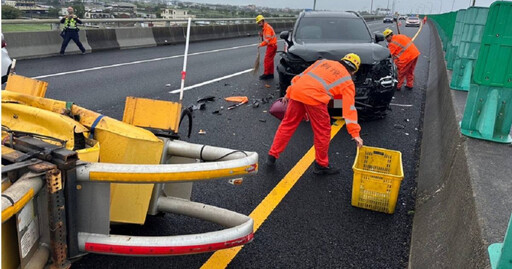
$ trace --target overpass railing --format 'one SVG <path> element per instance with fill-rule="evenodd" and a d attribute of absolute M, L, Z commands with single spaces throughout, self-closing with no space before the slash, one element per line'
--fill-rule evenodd
<path fill-rule="evenodd" d="M 86 26 L 98 28 L 132 27 L 147 27 L 158 26 L 163 27 L 178 26 L 186 23 L 189 18 L 177 19 L 149 18 L 113 18 L 109 19 L 80 19 Z M 220 25 L 237 24 L 254 23 L 255 19 L 253 18 L 193 18 L 191 22 L 195 25 Z M 50 24 L 52 30 L 56 30 L 60 28 L 60 19 L 39 19 L 35 20 L 19 19 L 11 19 L 9 20 L 2 20 L 2 24 Z M 295 21 L 297 16 L 290 16 L 288 17 L 272 17 L 266 18 L 267 21 L 272 22 L 282 22 Z"/>
<path fill-rule="evenodd" d="M 186 23 L 189 18 L 175 19 L 151 18 L 113 18 L 109 19 L 81 19 L 86 26 L 92 27 L 103 28 L 126 27 L 147 27 L 158 26 L 163 27 L 178 26 Z M 255 18 L 194 18 L 191 20 L 194 25 L 222 25 L 239 24 L 254 23 Z M 52 30 L 57 30 L 60 26 L 60 19 L 33 19 L 29 20 L 25 19 L 4 19 L 1 24 L 50 24 Z M 286 17 L 267 17 L 266 20 L 270 22 L 286 22 L 295 21 L 298 16 L 288 16 Z M 381 15 L 361 15 L 366 20 L 375 20 L 383 18 Z"/>

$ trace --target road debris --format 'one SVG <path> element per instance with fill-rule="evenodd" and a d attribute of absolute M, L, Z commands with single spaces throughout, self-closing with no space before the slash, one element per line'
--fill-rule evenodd
<path fill-rule="evenodd" d="M 260 122 L 266 122 L 266 120 L 264 119 L 259 119 Z"/>
<path fill-rule="evenodd" d="M 270 88 L 272 86 L 268 84 L 265 84 L 266 89 L 267 88 Z"/>
<path fill-rule="evenodd" d="M 394 124 L 394 128 L 397 129 L 405 129 L 405 126 L 400 124 Z"/>
<path fill-rule="evenodd" d="M 215 102 L 215 96 L 204 96 L 206 97 L 202 97 L 197 100 L 197 104 L 198 103 L 202 102 L 205 103 L 209 101 L 213 102 L 214 100 Z"/>
<path fill-rule="evenodd" d="M 191 105 L 187 108 L 191 111 L 200 110 L 205 110 L 206 108 L 206 107 L 205 103 L 200 103 L 197 105 Z"/>
<path fill-rule="evenodd" d="M 200 129 L 198 133 L 198 134 L 203 135 L 207 134 L 206 133 L 206 131 L 201 129 Z"/>
<path fill-rule="evenodd" d="M 241 185 L 243 182 L 243 178 L 236 178 L 234 179 L 230 179 L 228 182 L 233 185 Z"/>
<path fill-rule="evenodd" d="M 243 103 L 247 103 L 249 100 L 247 96 L 230 96 L 232 97 L 228 97 L 224 98 L 226 101 L 231 102 Z"/>

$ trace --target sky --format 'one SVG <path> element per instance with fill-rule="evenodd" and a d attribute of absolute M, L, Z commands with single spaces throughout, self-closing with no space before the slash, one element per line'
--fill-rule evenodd
<path fill-rule="evenodd" d="M 362 11 L 365 10 L 369 11 L 371 6 L 371 2 L 373 2 L 373 11 L 377 8 L 392 8 L 393 1 L 395 4 L 395 10 L 401 13 L 442 13 L 460 9 L 464 9 L 468 7 L 472 4 L 472 0 L 384 0 L 316 0 L 316 9 L 323 10 L 339 10 L 343 11 L 348 10 Z M 181 1 L 191 2 L 215 4 L 246 5 L 253 4 L 260 7 L 283 8 L 291 8 L 298 9 L 313 8 L 313 4 L 314 0 L 183 0 Z M 483 6 L 488 7 L 494 0 L 476 0 L 475 6 Z"/>

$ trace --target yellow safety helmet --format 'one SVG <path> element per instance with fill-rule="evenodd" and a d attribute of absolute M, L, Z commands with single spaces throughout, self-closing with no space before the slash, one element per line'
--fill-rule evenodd
<path fill-rule="evenodd" d="M 262 15 L 258 15 L 256 18 L 256 23 L 258 23 L 263 20 L 265 19 Z"/>
<path fill-rule="evenodd" d="M 352 66 L 354 68 L 355 72 L 357 72 L 361 63 L 360 57 L 356 54 L 354 53 L 350 53 L 346 55 L 340 60 L 347 62 L 346 63 Z"/>
<path fill-rule="evenodd" d="M 393 33 L 393 31 L 392 30 L 388 28 L 389 29 L 385 29 L 383 32 L 384 37 L 386 37 Z"/>

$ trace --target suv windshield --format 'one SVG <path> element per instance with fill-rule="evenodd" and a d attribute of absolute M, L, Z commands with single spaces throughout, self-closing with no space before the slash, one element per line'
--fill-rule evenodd
<path fill-rule="evenodd" d="M 372 42 L 367 28 L 362 19 L 346 18 L 332 18 L 306 17 L 301 19 L 295 34 L 295 41 L 298 42 Z"/>

